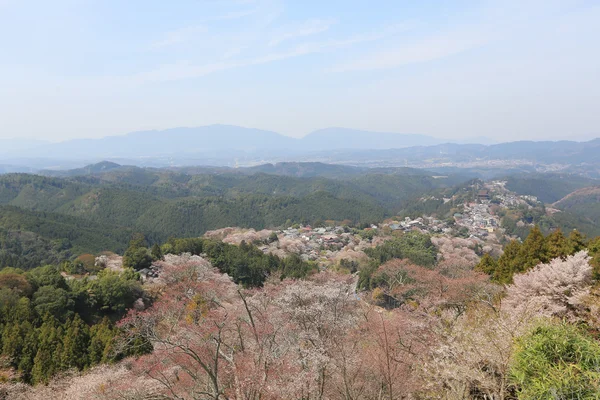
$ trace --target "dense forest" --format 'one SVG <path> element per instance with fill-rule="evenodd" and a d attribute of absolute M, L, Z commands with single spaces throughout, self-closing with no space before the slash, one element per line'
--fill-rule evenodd
<path fill-rule="evenodd" d="M 82 175 L 60 178 L 21 174 L 0 175 L 0 266 L 18 266 L 26 269 L 85 253 L 97 253 L 103 250 L 122 252 L 132 232 L 143 232 L 150 243 L 164 242 L 168 237 L 196 237 L 211 229 L 229 226 L 239 226 L 259 229 L 295 223 L 312 223 L 325 220 L 344 221 L 348 224 L 361 224 L 377 222 L 403 208 L 414 197 L 448 183 L 425 174 L 402 170 L 400 174 L 387 173 L 350 175 L 345 179 L 332 179 L 320 177 L 301 178 L 282 175 L 219 173 L 187 174 L 177 171 L 144 169 L 131 167 L 112 170 L 99 175 Z"/>
<path fill-rule="evenodd" d="M 33 383 L 47 383 L 57 372 L 74 368 L 80 370 L 101 362 L 111 362 L 127 356 L 149 350 L 142 342 L 122 350 L 114 348 L 114 340 L 118 333 L 115 323 L 136 300 L 144 296 L 138 275 L 131 269 L 121 273 L 106 270 L 99 272 L 95 279 L 80 279 L 66 280 L 60 273 L 67 267 L 63 264 L 38 267 L 26 272 L 18 268 L 3 268 L 0 272 L 0 353 L 4 363 L 15 371 L 23 381 Z"/>
<path fill-rule="evenodd" d="M 318 221 L 333 220 L 352 225 L 375 223 L 394 215 L 417 217 L 426 213 L 450 221 L 456 210 L 455 205 L 474 197 L 471 187 L 478 182 L 470 180 L 459 183 L 465 176 L 457 174 L 439 178 L 422 171 L 405 168 L 369 169 L 311 163 L 287 163 L 237 170 L 214 168 L 157 169 L 119 166 L 110 162 L 62 173 L 60 177 L 20 174 L 0 175 L 0 266 L 13 266 L 26 269 L 71 258 L 83 253 L 96 253 L 105 250 L 121 253 L 133 232 L 143 232 L 150 244 L 163 242 L 170 237 L 196 237 L 209 230 L 229 226 L 238 226 L 260 229 L 293 224 L 313 224 Z M 563 210 L 550 216 L 542 204 L 533 209 L 513 210 L 502 216 L 502 224 L 508 233 L 525 238 L 530 228 L 516 226 L 518 220 L 538 224 L 546 234 L 559 227 L 566 231 L 577 229 L 591 236 L 600 235 L 600 223 L 595 203 L 585 191 L 578 195 L 574 194 L 557 203 Z M 559 199 L 571 190 L 596 182 L 592 179 L 552 174 L 532 174 L 507 177 L 507 187 L 548 200 Z M 442 198 L 454 198 L 451 203 Z"/>

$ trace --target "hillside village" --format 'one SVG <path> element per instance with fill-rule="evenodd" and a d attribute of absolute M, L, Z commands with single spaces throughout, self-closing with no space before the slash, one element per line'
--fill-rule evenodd
<path fill-rule="evenodd" d="M 515 238 L 507 234 L 502 226 L 501 219 L 498 214 L 502 211 L 513 210 L 520 207 L 542 206 L 535 197 L 518 195 L 505 188 L 506 182 L 500 181 L 493 181 L 482 184 L 476 183 L 469 189 L 475 194 L 455 206 L 456 211 L 448 218 L 443 219 L 437 216 L 425 215 L 414 218 L 409 217 L 388 219 L 382 222 L 359 229 L 341 225 L 322 226 L 316 227 L 295 225 L 279 230 L 260 230 L 237 228 L 226 228 L 207 232 L 204 236 L 220 239 L 227 243 L 239 245 L 243 241 L 256 244 L 263 252 L 283 257 L 293 253 L 298 255 L 305 261 L 314 261 L 322 268 L 339 264 L 341 259 L 359 261 L 367 259 L 363 250 L 379 245 L 389 238 L 413 231 L 446 238 L 461 237 L 490 248 L 500 248 L 502 243 Z M 463 199 L 456 195 L 455 198 L 444 198 L 444 203 Z M 420 200 L 432 200 L 430 195 Z M 527 222 L 519 221 L 520 226 L 524 226 Z"/>
<path fill-rule="evenodd" d="M 322 226 L 316 227 L 296 225 L 277 230 L 259 230 L 230 227 L 206 232 L 204 236 L 237 245 L 243 242 L 255 244 L 263 253 L 276 255 L 283 258 L 295 253 L 304 261 L 314 262 L 322 269 L 338 265 L 342 260 L 359 262 L 368 260 L 364 250 L 381 244 L 392 237 L 413 231 L 450 239 L 458 236 L 469 240 L 473 246 L 477 245 L 495 254 L 500 254 L 502 245 L 507 240 L 515 238 L 505 233 L 498 214 L 502 210 L 510 210 L 519 207 L 532 207 L 541 205 L 534 196 L 518 195 L 506 189 L 504 181 L 491 181 L 482 185 L 474 184 L 470 191 L 476 194 L 463 203 L 455 205 L 456 210 L 449 219 L 443 219 L 433 216 L 424 215 L 414 218 L 391 219 L 359 229 L 341 225 Z M 96 258 L 97 266 L 117 271 L 122 270 L 122 257 L 114 255 L 102 255 Z M 143 281 L 152 282 L 159 278 L 161 266 L 153 264 L 139 271 Z M 457 200 L 458 196 L 454 198 L 443 198 L 444 203 Z M 63 272 L 66 279 L 74 278 Z M 431 200 L 433 197 L 425 197 L 420 200 Z M 519 224 L 524 226 L 525 222 L 519 220 Z M 97 279 L 94 275 L 87 279 Z"/>

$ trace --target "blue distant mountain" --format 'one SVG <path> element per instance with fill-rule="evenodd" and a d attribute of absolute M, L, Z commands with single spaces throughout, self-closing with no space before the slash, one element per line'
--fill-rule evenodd
<path fill-rule="evenodd" d="M 329 128 L 316 131 L 300 139 L 286 136 L 275 132 L 228 125 L 211 125 L 192 128 L 175 128 L 171 129 L 134 132 L 120 136 L 112 136 L 99 139 L 79 139 L 50 144 L 31 142 L 29 146 L 25 143 L 19 147 L 11 146 L 11 151 L 16 150 L 19 156 L 35 157 L 72 158 L 133 157 L 178 154 L 187 154 L 217 151 L 236 151 L 249 152 L 261 150 L 314 151 L 340 149 L 382 149 L 403 148 L 413 146 L 427 146 L 443 143 L 443 140 L 424 135 L 364 131 L 341 128 Z M 6 153 L 0 147 L 0 154 Z"/>
<path fill-rule="evenodd" d="M 384 132 L 378 132 L 366 131 L 344 128 L 326 128 L 311 133 L 299 140 L 299 146 L 304 149 L 308 150 L 325 149 L 384 149 L 401 148 L 417 146 L 429 146 L 443 143 L 447 141 L 429 136 L 416 134 L 403 134 Z"/>

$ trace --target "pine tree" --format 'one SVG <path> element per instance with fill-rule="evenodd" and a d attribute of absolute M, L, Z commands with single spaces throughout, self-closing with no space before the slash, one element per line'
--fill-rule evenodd
<path fill-rule="evenodd" d="M 23 348 L 21 353 L 19 362 L 17 368 L 21 375 L 22 379 L 26 382 L 31 382 L 31 375 L 34 364 L 34 360 L 38 350 L 38 338 L 36 330 L 32 326 L 31 324 L 27 323 L 24 331 L 28 331 L 24 339 L 23 344 Z"/>
<path fill-rule="evenodd" d="M 110 321 L 107 317 L 104 317 L 101 323 L 94 325 L 90 330 L 89 361 L 90 365 L 112 361 L 113 351 L 113 340 L 115 336 L 115 331 Z"/>
<path fill-rule="evenodd" d="M 65 328 L 64 338 L 62 344 L 62 352 L 60 355 L 60 364 L 62 369 L 76 368 L 81 370 L 88 366 L 88 350 L 90 343 L 89 327 L 82 321 L 77 313 L 72 320 L 67 321 Z"/>
<path fill-rule="evenodd" d="M 514 272 L 521 273 L 526 271 L 541 263 L 547 262 L 545 239 L 543 234 L 537 225 L 531 230 L 521 247 L 516 261 L 514 265 Z"/>
<path fill-rule="evenodd" d="M 154 261 L 162 260 L 163 258 L 163 254 L 161 248 L 158 244 L 155 243 L 152 247 L 151 251 L 151 255 Z"/>
<path fill-rule="evenodd" d="M 569 250 L 569 254 L 574 254 L 586 248 L 586 240 L 585 236 L 575 229 L 570 232 L 568 240 Z"/>
<path fill-rule="evenodd" d="M 560 229 L 556 229 L 556 230 L 546 237 L 546 250 L 545 248 L 547 260 L 551 260 L 559 257 L 564 258 L 568 255 L 571 254 L 569 250 L 569 244 L 567 240 Z"/>
<path fill-rule="evenodd" d="M 21 354 L 23 345 L 24 337 L 24 333 L 20 323 L 16 322 L 12 324 L 8 323 L 5 327 L 2 333 L 2 339 L 3 345 L 1 353 L 6 356 L 13 360 Z"/>
<path fill-rule="evenodd" d="M 475 270 L 480 271 L 484 273 L 489 275 L 493 275 L 496 271 L 498 264 L 496 260 L 491 256 L 487 253 L 483 255 L 483 256 L 478 264 L 475 268 Z"/>
<path fill-rule="evenodd" d="M 31 380 L 33 384 L 43 383 L 47 383 L 56 371 L 56 364 L 52 356 L 53 354 L 48 347 L 41 347 L 39 348 L 35 357 L 31 375 Z"/>
<path fill-rule="evenodd" d="M 47 383 L 52 376 L 57 372 L 60 366 L 60 359 L 56 356 L 62 353 L 62 345 L 61 341 L 63 336 L 63 332 L 58 321 L 52 316 L 46 313 L 44 321 L 38 330 L 38 349 L 33 364 L 31 375 L 31 380 L 33 384 L 42 383 Z"/>
<path fill-rule="evenodd" d="M 588 250 L 589 254 L 592 258 L 590 262 L 592 269 L 593 279 L 597 281 L 600 280 L 600 236 L 591 240 L 588 244 Z"/>
<path fill-rule="evenodd" d="M 492 277 L 492 280 L 499 283 L 511 283 L 516 267 L 515 267 L 522 246 L 517 240 L 513 240 L 505 246 L 503 255 L 497 260 L 497 267 Z"/>

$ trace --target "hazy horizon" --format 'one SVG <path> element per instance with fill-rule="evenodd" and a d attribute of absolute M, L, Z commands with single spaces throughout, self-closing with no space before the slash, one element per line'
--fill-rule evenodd
<path fill-rule="evenodd" d="M 77 140 L 84 140 L 88 139 L 95 140 L 126 136 L 131 134 L 170 131 L 168 130 L 191 129 L 202 128 L 214 126 L 229 126 L 246 129 L 272 132 L 293 139 L 301 139 L 313 134 L 330 129 L 337 130 L 337 129 L 385 134 L 409 135 L 424 136 L 442 140 L 448 143 L 469 143 L 490 145 L 495 144 L 507 143 L 517 141 L 532 141 L 536 142 L 547 141 L 562 141 L 585 142 L 596 139 L 600 139 L 600 135 L 596 136 L 592 135 L 586 138 L 550 138 L 503 140 L 496 140 L 489 137 L 481 136 L 447 138 L 424 134 L 397 132 L 372 131 L 340 126 L 319 128 L 313 131 L 297 136 L 287 135 L 284 133 L 257 127 L 250 127 L 220 123 L 200 126 L 177 126 L 169 128 L 159 129 L 151 129 L 136 131 L 119 133 L 110 135 L 94 137 L 78 137 L 58 139 L 50 139 L 30 137 L 0 137 L 0 141 L 4 140 L 9 141 L 38 142 L 41 144 L 55 144 Z M 470 143 L 469 140 L 475 140 Z"/>
<path fill-rule="evenodd" d="M 291 137 L 301 137 L 320 128 L 339 127 L 370 131 L 425 135 L 449 141 L 485 137 L 497 142 L 521 140 L 589 140 L 599 136 L 600 117 L 595 99 L 600 98 L 600 57 L 595 50 L 600 32 L 600 5 L 593 1 L 461 1 L 450 4 L 382 2 L 376 7 L 360 2 L 296 2 L 275 0 L 148 2 L 87 1 L 61 0 L 52 2 L 0 0 L 0 90 L 0 138 L 27 138 L 57 142 L 78 138 L 99 138 L 139 131 L 226 124 L 272 131 Z"/>

